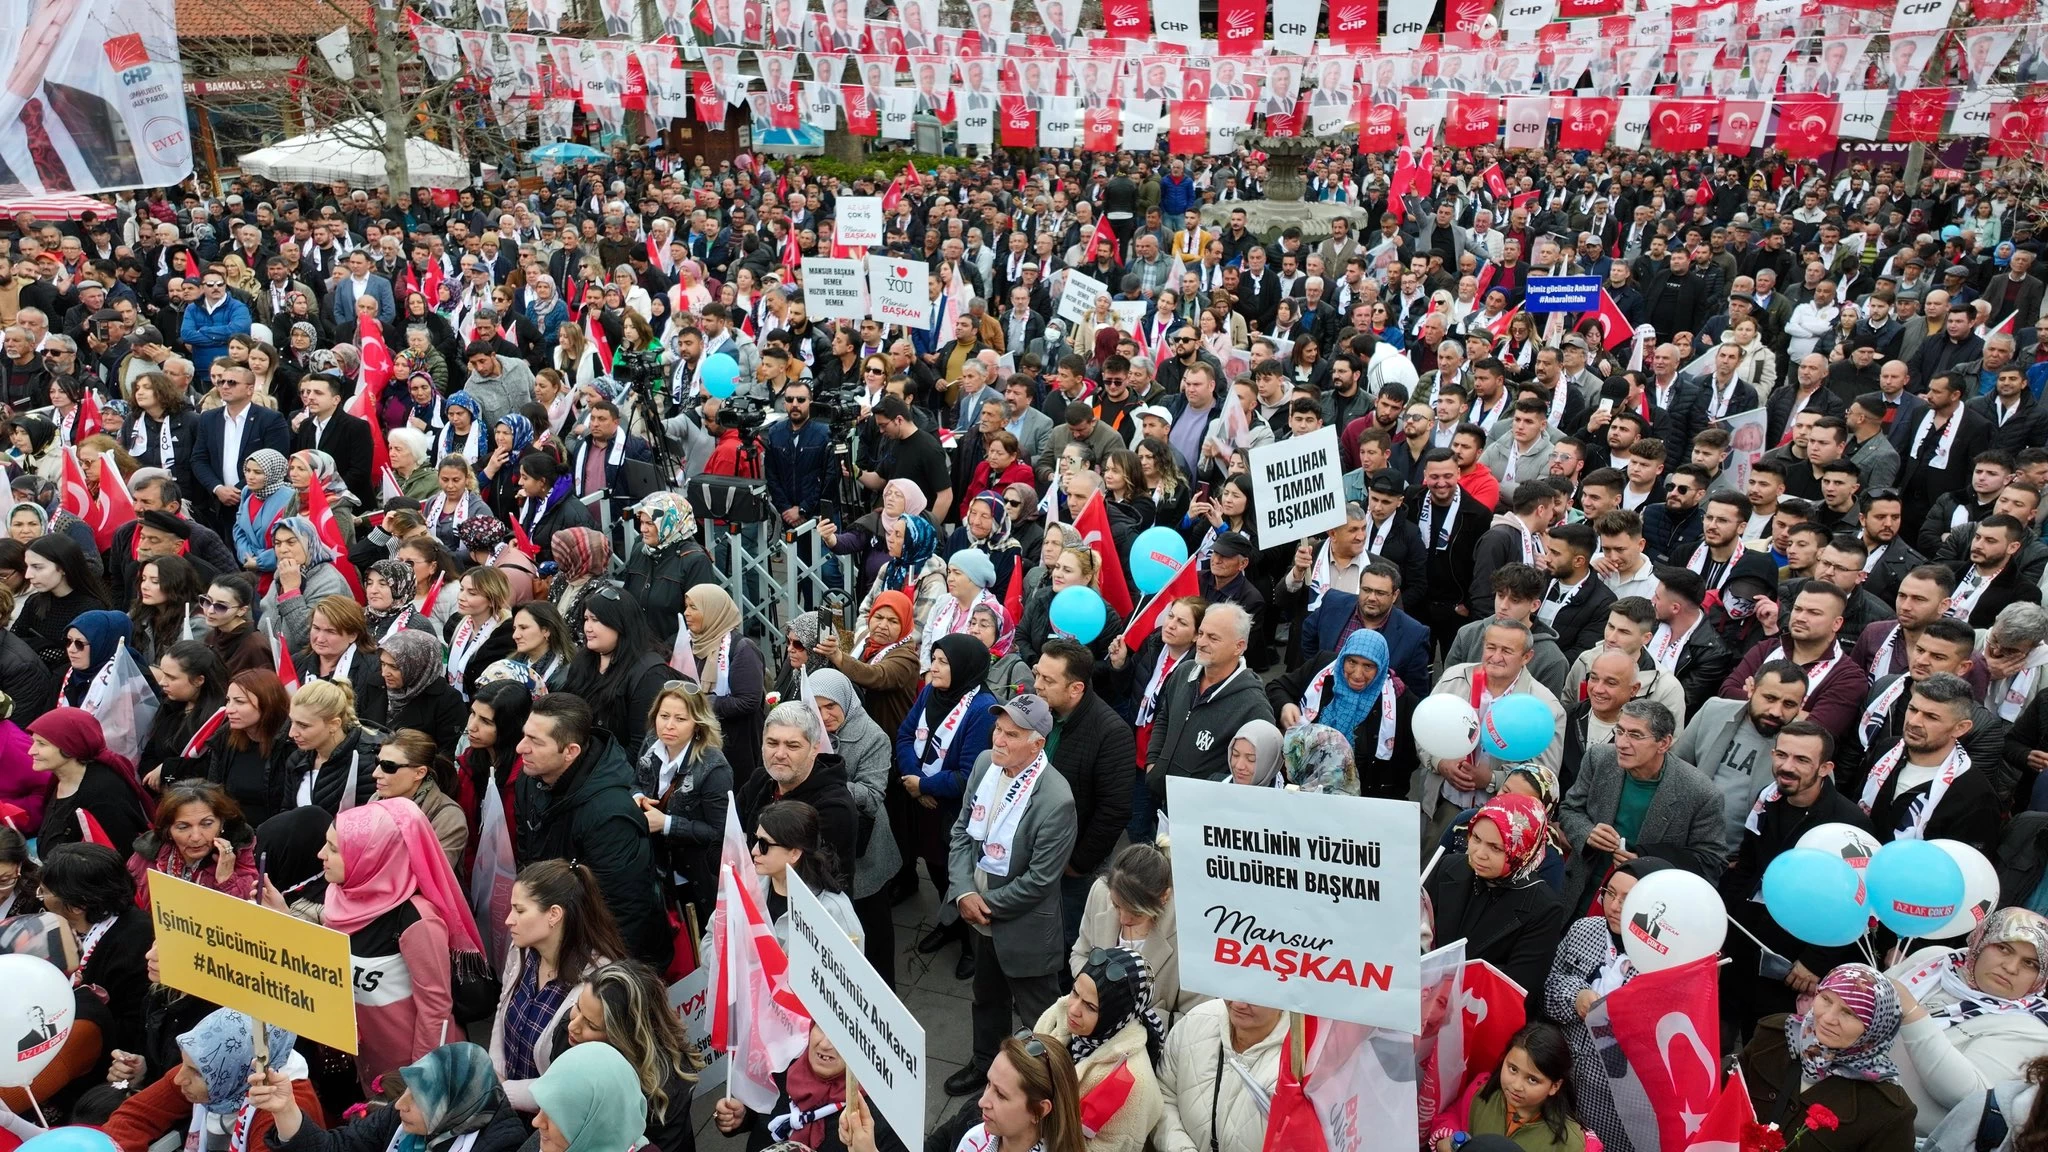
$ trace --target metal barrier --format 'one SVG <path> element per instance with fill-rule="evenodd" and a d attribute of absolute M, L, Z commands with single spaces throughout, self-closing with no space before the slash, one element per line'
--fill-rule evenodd
<path fill-rule="evenodd" d="M 820 521 L 814 518 L 789 528 L 769 521 L 745 524 L 714 520 L 705 521 L 706 545 L 729 593 L 741 612 L 743 633 L 779 640 L 788 621 L 804 610 L 802 588 L 809 583 L 816 589 L 815 603 L 841 615 L 852 604 L 856 563 L 838 562 L 839 580 L 835 583 L 827 577 L 827 558 L 831 556 L 818 531 Z M 812 560 L 806 561 L 798 543 L 808 539 Z"/>

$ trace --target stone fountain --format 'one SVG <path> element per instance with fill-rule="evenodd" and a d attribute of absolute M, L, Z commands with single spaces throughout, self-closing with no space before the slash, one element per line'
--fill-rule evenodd
<path fill-rule="evenodd" d="M 1329 222 L 1340 215 L 1350 220 L 1353 236 L 1363 231 L 1363 214 L 1358 205 L 1304 201 L 1306 182 L 1303 169 L 1306 158 L 1326 145 L 1324 140 L 1311 136 L 1275 136 L 1249 133 L 1241 139 L 1247 150 L 1266 153 L 1265 200 L 1214 203 L 1202 209 L 1204 224 L 1219 230 L 1227 224 L 1230 212 L 1241 207 L 1247 212 L 1249 230 L 1271 244 L 1287 227 L 1299 228 L 1305 244 L 1317 243 L 1333 234 Z"/>

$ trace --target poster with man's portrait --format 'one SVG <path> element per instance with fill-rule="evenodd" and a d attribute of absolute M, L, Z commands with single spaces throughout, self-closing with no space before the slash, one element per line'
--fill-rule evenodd
<path fill-rule="evenodd" d="M 899 0 L 897 5 L 905 52 L 910 53 L 928 53 L 937 51 L 936 37 L 939 33 L 939 0 Z"/>
<path fill-rule="evenodd" d="M 910 57 L 910 64 L 913 86 L 917 94 L 916 109 L 918 113 L 937 115 L 946 109 L 951 89 L 952 62 L 942 57 L 921 54 Z"/>
<path fill-rule="evenodd" d="M 1078 58 L 1077 71 L 1078 76 L 1077 93 L 1087 107 L 1104 107 L 1115 97 L 1121 82 L 1122 57 L 1086 56 Z"/>
<path fill-rule="evenodd" d="M 1982 87 L 1993 82 L 1994 76 L 2005 61 L 2020 33 L 2019 28 L 2003 27 L 1977 27 L 1963 32 L 1965 75 L 1968 85 L 1973 88 Z"/>
<path fill-rule="evenodd" d="M 816 52 L 807 55 L 811 77 L 814 81 L 831 85 L 837 87 L 843 80 L 847 56 L 843 54 Z"/>
<path fill-rule="evenodd" d="M 827 40 L 823 46 L 836 51 L 859 51 L 862 47 L 865 18 L 864 6 L 857 0 L 825 0 Z"/>
<path fill-rule="evenodd" d="M 0 6 L 0 116 L 0 190 L 11 193 L 53 191 L 84 192 L 176 184 L 192 171 L 192 152 L 176 39 L 172 31 L 173 0 L 10 0 Z"/>
<path fill-rule="evenodd" d="M 1042 27 L 1055 46 L 1065 50 L 1073 42 L 1080 13 L 1078 0 L 1033 0 Z"/>
<path fill-rule="evenodd" d="M 768 44 L 779 49 L 804 50 L 815 49 L 817 45 L 812 33 L 812 15 L 809 0 L 766 0 L 767 15 L 764 20 Z"/>
<path fill-rule="evenodd" d="M 1368 90 L 1368 98 L 1371 104 L 1400 106 L 1405 88 L 1410 82 L 1411 55 L 1406 54 L 1380 54 L 1366 61 L 1363 81 Z"/>
<path fill-rule="evenodd" d="M 1356 60 L 1348 56 L 1315 57 L 1311 62 L 1311 74 L 1315 83 L 1311 103 L 1314 108 L 1328 108 L 1334 106 L 1348 107 L 1351 102 L 1351 90 L 1355 75 Z"/>
<path fill-rule="evenodd" d="M 656 18 L 662 35 L 676 38 L 680 43 L 694 43 L 695 39 L 691 24 L 691 0 L 655 0 Z M 533 14 L 536 7 L 549 8 L 549 25 L 540 31 L 552 33 L 557 30 L 568 0 L 528 0 L 529 28 L 533 28 Z"/>
<path fill-rule="evenodd" d="M 1274 57 L 1268 67 L 1266 80 L 1257 109 L 1259 115 L 1292 115 L 1301 87 L 1301 65 L 1296 57 Z"/>
<path fill-rule="evenodd" d="M 1525 95 L 1535 91 L 1537 83 L 1537 72 L 1542 52 L 1539 46 L 1498 47 L 1492 52 L 1487 92 L 1506 95 Z"/>
<path fill-rule="evenodd" d="M 861 82 L 871 99 L 878 100 L 880 91 L 895 86 L 896 72 L 895 58 L 879 55 L 862 55 L 858 58 L 858 71 Z"/>

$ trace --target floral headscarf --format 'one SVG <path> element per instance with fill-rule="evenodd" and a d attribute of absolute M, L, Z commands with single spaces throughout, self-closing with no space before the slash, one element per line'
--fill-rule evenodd
<path fill-rule="evenodd" d="M 456 536 L 465 551 L 492 553 L 512 537 L 510 530 L 503 521 L 488 516 L 473 516 L 456 527 Z"/>
<path fill-rule="evenodd" d="M 601 575 L 607 570 L 612 558 L 612 550 L 609 538 L 599 531 L 584 527 L 570 527 L 558 531 L 551 537 L 550 550 L 562 576 L 567 582 L 574 583 Z"/>
<path fill-rule="evenodd" d="M 400 672 L 401 686 L 387 691 L 389 703 L 395 706 L 403 706 L 424 690 L 434 677 L 436 666 L 442 658 L 442 643 L 429 633 L 406 629 L 380 640 L 380 648 L 392 657 Z"/>
<path fill-rule="evenodd" d="M 264 477 L 265 483 L 260 489 L 249 490 L 249 495 L 258 500 L 265 500 L 286 486 L 288 480 L 289 466 L 287 457 L 273 449 L 263 448 L 250 453 L 245 460 L 256 465 Z"/>
<path fill-rule="evenodd" d="M 976 495 L 970 503 L 984 505 L 992 515 L 993 525 L 990 535 L 986 540 L 973 542 L 973 546 L 986 550 L 991 550 L 1007 546 L 1011 542 L 1009 518 L 1003 496 L 993 491 L 984 491 Z"/>
<path fill-rule="evenodd" d="M 695 536 L 697 528 L 693 510 L 685 498 L 671 492 L 655 492 L 642 500 L 631 509 L 635 516 L 646 515 L 652 519 L 656 535 L 655 550 L 665 551 Z"/>
<path fill-rule="evenodd" d="M 512 432 L 511 458 L 517 459 L 533 443 L 536 433 L 531 422 L 525 417 L 516 413 L 511 413 L 497 419 L 496 426 L 509 428 Z"/>
<path fill-rule="evenodd" d="M 414 573 L 409 564 L 394 558 L 375 562 L 364 577 L 366 582 L 370 576 L 380 576 L 391 590 L 392 609 L 381 615 L 365 607 L 368 628 L 374 634 L 380 635 L 384 627 L 409 610 L 416 588 Z"/>
<path fill-rule="evenodd" d="M 1544 858 L 1549 823 L 1547 813 L 1542 803 L 1534 798 L 1504 792 L 1489 800 L 1472 818 L 1474 824 L 1483 819 L 1492 823 L 1500 834 L 1508 867 L 1499 881 L 1518 888 L 1533 881 L 1533 874 Z"/>
<path fill-rule="evenodd" d="M 467 391 L 458 391 L 447 397 L 446 407 L 450 409 L 460 408 L 470 413 L 473 427 L 483 424 L 483 415 L 481 405 Z M 452 436 L 452 424 L 449 432 Z"/>
<path fill-rule="evenodd" d="M 902 519 L 902 543 L 900 554 L 892 557 L 882 576 L 882 586 L 886 589 L 909 589 L 936 551 L 937 535 L 935 527 L 920 515 L 906 514 Z"/>
<path fill-rule="evenodd" d="M 1908 990 L 1925 1002 L 1931 992 L 1945 993 L 1952 1003 L 1928 1010 L 1932 1018 L 1944 1027 L 1957 1021 L 1983 1015 L 2024 1012 L 2048 1024 L 2048 973 L 2037 968 L 2032 986 L 2019 998 L 2008 999 L 1981 988 L 1974 973 L 1987 945 L 2026 943 L 2034 948 L 2037 961 L 2048 957 L 2048 918 L 2016 905 L 1988 913 L 1972 932 L 1964 947 L 1946 951 L 1903 978 Z"/>
<path fill-rule="evenodd" d="M 331 501 L 346 498 L 350 504 L 356 503 L 355 497 L 338 471 L 337 463 L 331 454 L 320 450 L 303 450 L 294 454 L 293 458 L 303 460 L 315 479 L 321 484 Z"/>
<path fill-rule="evenodd" d="M 1299 791 L 1313 793 L 1358 795 L 1360 791 L 1350 739 L 1336 729 L 1320 724 L 1297 724 L 1283 735 L 1281 757 L 1287 781 Z"/>
<path fill-rule="evenodd" d="M 245 1104 L 251 1065 L 255 1057 L 252 1020 L 245 1014 L 229 1009 L 219 1009 L 206 1016 L 190 1030 L 176 1037 L 177 1048 L 194 1063 L 209 1092 L 205 1110 L 218 1115 L 233 1114 Z M 281 1069 L 291 1056 L 297 1038 L 287 1030 L 271 1025 L 267 1027 L 270 1069 Z"/>
<path fill-rule="evenodd" d="M 1007 613 L 999 610 L 988 604 L 978 602 L 970 613 L 970 620 L 976 616 L 987 616 L 993 622 L 997 640 L 989 648 L 991 659 L 999 659 L 1009 653 L 1014 645 L 1015 627 L 1007 619 Z"/>
<path fill-rule="evenodd" d="M 1785 1028 L 1788 1045 L 1807 1079 L 1817 1081 L 1829 1075 L 1870 1082 L 1896 1082 L 1900 1071 L 1889 1054 L 1901 1025 L 1902 1009 L 1895 987 L 1881 972 L 1865 964 L 1844 964 L 1831 971 L 1820 983 L 1818 991 L 1834 993 L 1865 1025 L 1864 1033 L 1848 1049 L 1831 1049 L 1822 1044 L 1813 1021 L 1814 1009 L 1787 1018 Z"/>
<path fill-rule="evenodd" d="M 295 535 L 306 552 L 306 566 L 310 568 L 320 564 L 334 562 L 336 554 L 320 537 L 311 519 L 304 516 L 293 516 L 281 519 L 272 527 L 273 547 L 276 532 L 281 529 Z"/>

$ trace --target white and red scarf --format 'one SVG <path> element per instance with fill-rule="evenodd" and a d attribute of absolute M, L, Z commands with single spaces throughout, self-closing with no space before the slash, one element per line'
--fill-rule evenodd
<path fill-rule="evenodd" d="M 1926 795 L 1913 815 L 1910 827 L 1897 831 L 1895 839 L 1923 839 L 1927 823 L 1953 781 L 1971 767 L 1971 759 L 1961 744 L 1957 742 L 1939 767 Z M 1905 756 L 1905 745 L 1903 739 L 1872 766 L 1859 799 L 1859 805 L 1867 815 L 1872 811 L 1883 790 Z"/>

